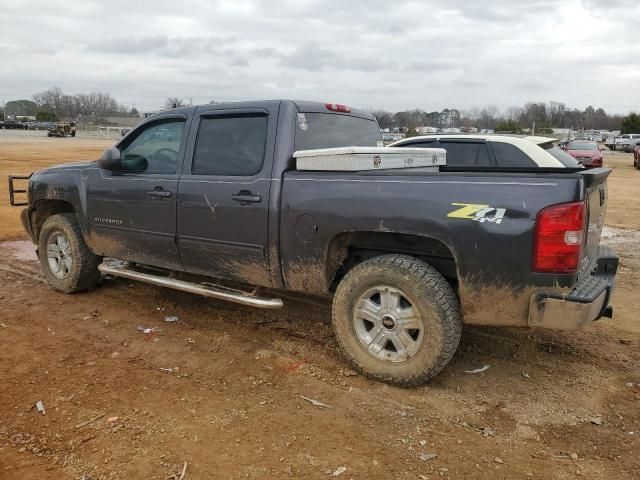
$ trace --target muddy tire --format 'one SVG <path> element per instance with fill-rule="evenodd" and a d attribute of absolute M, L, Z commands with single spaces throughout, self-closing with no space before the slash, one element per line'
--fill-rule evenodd
<path fill-rule="evenodd" d="M 99 280 L 100 274 L 98 267 L 102 259 L 91 252 L 84 241 L 81 230 L 75 215 L 71 213 L 64 213 L 51 216 L 45 220 L 40 232 L 38 246 L 38 253 L 43 275 L 53 289 L 64 293 L 72 293 L 88 290 L 94 287 Z"/>
<path fill-rule="evenodd" d="M 339 284 L 334 297 L 332 314 L 333 324 L 339 347 L 356 369 L 369 378 L 405 387 L 423 384 L 438 374 L 447 364 L 456 352 L 461 337 L 462 325 L 458 298 L 452 288 L 439 272 L 425 262 L 410 256 L 402 255 L 384 255 L 361 263 L 348 272 Z"/>

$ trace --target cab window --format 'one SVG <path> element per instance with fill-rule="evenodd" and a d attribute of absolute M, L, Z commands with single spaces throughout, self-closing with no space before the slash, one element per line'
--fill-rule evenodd
<path fill-rule="evenodd" d="M 181 119 L 171 119 L 153 123 L 140 131 L 121 151 L 121 164 L 120 171 L 132 173 L 161 174 L 174 174 L 177 170 L 177 163 L 185 121 Z"/>
<path fill-rule="evenodd" d="M 200 122 L 192 166 L 192 175 L 251 176 L 257 174 L 262 168 L 267 137 L 268 117 L 264 115 L 240 115 L 203 118 Z"/>

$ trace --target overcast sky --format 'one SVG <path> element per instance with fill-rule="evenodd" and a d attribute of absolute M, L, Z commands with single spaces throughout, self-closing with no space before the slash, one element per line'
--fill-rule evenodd
<path fill-rule="evenodd" d="M 108 91 L 121 102 L 145 111 L 158 109 L 169 95 L 192 100 L 196 103 L 241 99 L 290 98 L 338 102 L 365 108 L 382 108 L 394 111 L 419 107 L 431 112 L 446 107 L 465 109 L 493 104 L 502 109 L 527 102 L 557 100 L 581 109 L 591 104 L 619 114 L 640 109 L 640 0 L 487 0 L 413 1 L 391 0 L 153 0 L 68 0 L 62 1 L 0 0 L 0 101 L 22 98 L 56 85 L 66 93 Z"/>

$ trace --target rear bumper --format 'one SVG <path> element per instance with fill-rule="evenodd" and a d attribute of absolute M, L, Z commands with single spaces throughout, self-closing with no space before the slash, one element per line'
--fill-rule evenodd
<path fill-rule="evenodd" d="M 613 309 L 609 305 L 613 289 L 618 263 L 618 257 L 607 247 L 599 246 L 597 265 L 592 274 L 583 279 L 566 294 L 543 292 L 538 292 L 530 298 L 528 326 L 535 327 L 566 330 L 572 330 L 580 328 L 602 317 L 612 317 Z"/>

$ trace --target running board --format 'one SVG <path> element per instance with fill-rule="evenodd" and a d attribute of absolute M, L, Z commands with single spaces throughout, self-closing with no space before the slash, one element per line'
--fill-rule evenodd
<path fill-rule="evenodd" d="M 211 298 L 219 299 L 254 307 L 266 309 L 279 309 L 283 307 L 283 303 L 281 299 L 277 298 L 267 298 L 259 297 L 250 293 L 221 286 L 209 284 L 203 285 L 146 273 L 127 268 L 126 264 L 110 264 L 102 263 L 97 267 L 102 273 L 139 281 L 159 286 L 196 294 Z"/>

